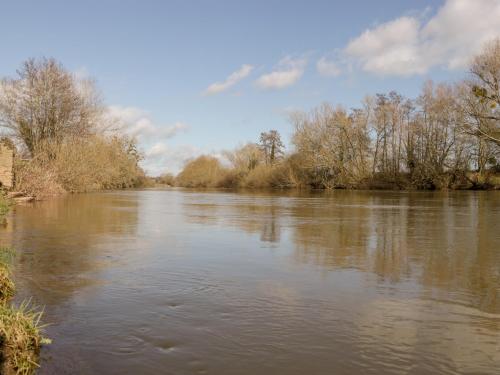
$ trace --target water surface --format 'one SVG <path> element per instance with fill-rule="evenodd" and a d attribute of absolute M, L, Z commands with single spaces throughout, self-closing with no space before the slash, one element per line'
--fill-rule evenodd
<path fill-rule="evenodd" d="M 67 196 L 31 205 L 15 207 L 0 235 L 3 244 L 13 245 L 18 252 L 15 269 L 19 300 L 32 296 L 35 303 L 45 307 L 47 334 L 54 342 L 43 350 L 41 374 L 298 374 L 498 374 L 500 362 L 500 192 L 419 192 L 243 193 L 205 191 L 169 190 L 165 191 L 127 191 Z"/>

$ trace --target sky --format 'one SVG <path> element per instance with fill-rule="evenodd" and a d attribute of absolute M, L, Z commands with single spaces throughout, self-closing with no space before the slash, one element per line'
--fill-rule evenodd
<path fill-rule="evenodd" d="M 297 110 L 308 111 L 325 102 L 350 108 L 359 107 L 364 96 L 395 90 L 406 96 L 417 97 L 425 80 L 452 81 L 467 77 L 467 64 L 488 40 L 500 36 L 500 0 L 404 0 L 350 1 L 206 0 L 162 0 L 0 1 L 2 19 L 0 23 L 0 77 L 13 77 L 23 61 L 31 57 L 54 57 L 78 77 L 92 77 L 97 83 L 110 115 L 119 118 L 125 132 L 136 138 L 145 157 L 142 164 L 150 175 L 179 171 L 186 160 L 204 153 L 219 156 L 222 150 L 257 141 L 262 130 L 278 129 L 289 150 L 293 127 L 289 121 L 290 113 Z"/>

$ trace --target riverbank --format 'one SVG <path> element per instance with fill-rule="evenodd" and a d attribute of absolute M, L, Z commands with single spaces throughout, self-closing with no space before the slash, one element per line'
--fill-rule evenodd
<path fill-rule="evenodd" d="M 24 302 L 19 306 L 14 305 L 11 300 L 15 292 L 15 285 L 12 279 L 11 268 L 12 259 L 15 255 L 13 250 L 7 247 L 0 247 L 0 373 L 6 375 L 32 375 L 39 366 L 38 361 L 41 345 L 50 341 L 43 337 L 41 322 L 42 312 L 31 306 L 29 302 Z M 0 197 L 0 219 L 4 219 L 5 214 L 9 211 L 10 204 L 4 197 Z"/>
<path fill-rule="evenodd" d="M 411 173 L 399 173 L 391 175 L 376 172 L 368 173 L 362 178 L 349 181 L 342 181 L 335 178 L 319 178 L 309 171 L 303 170 L 301 166 L 294 163 L 292 157 L 278 161 L 271 165 L 262 164 L 250 169 L 239 168 L 235 166 L 225 166 L 217 158 L 202 156 L 186 164 L 183 170 L 175 177 L 168 179 L 169 185 L 188 188 L 225 188 L 236 189 L 240 188 L 249 189 L 308 189 L 331 190 L 341 189 L 354 190 L 476 190 L 500 190 L 500 172 L 492 170 L 481 173 L 470 171 L 458 171 L 437 173 L 431 176 L 417 176 Z"/>

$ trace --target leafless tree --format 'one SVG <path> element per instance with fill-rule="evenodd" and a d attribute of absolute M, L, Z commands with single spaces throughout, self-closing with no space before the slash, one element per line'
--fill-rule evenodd
<path fill-rule="evenodd" d="M 368 154 L 370 141 L 367 130 L 367 122 L 366 113 L 360 110 L 356 110 L 349 114 L 341 107 L 334 108 L 327 103 L 309 113 L 295 113 L 292 118 L 295 128 L 293 139 L 300 166 L 307 171 L 312 185 L 329 188 L 353 186 L 368 175 Z"/>
<path fill-rule="evenodd" d="M 2 80 L 0 88 L 0 125 L 12 136 L 22 143 L 32 155 L 36 152 L 37 147 L 44 142 L 51 143 L 59 143 L 66 137 L 80 137 L 90 135 L 96 131 L 103 109 L 100 98 L 90 80 L 79 80 L 54 59 L 43 58 L 39 60 L 31 59 L 24 62 L 16 78 Z"/>
<path fill-rule="evenodd" d="M 235 170 L 239 173 L 243 174 L 247 173 L 255 168 L 260 164 L 265 163 L 265 159 L 264 152 L 260 146 L 254 143 L 249 143 L 238 148 L 233 151 L 229 151 L 225 152 L 225 156 L 230 162 Z"/>
<path fill-rule="evenodd" d="M 260 138 L 260 143 L 261 147 L 264 152 L 266 160 L 266 163 L 270 164 L 274 164 L 275 161 L 284 154 L 284 145 L 281 140 L 280 133 L 276 130 L 271 130 L 268 132 L 262 132 Z"/>
<path fill-rule="evenodd" d="M 467 82 L 468 92 L 464 99 L 466 113 L 469 115 L 468 127 L 466 130 L 471 134 L 487 142 L 500 146 L 500 37 L 486 45 L 482 53 L 474 59 L 470 70 L 472 75 L 472 80 Z"/>

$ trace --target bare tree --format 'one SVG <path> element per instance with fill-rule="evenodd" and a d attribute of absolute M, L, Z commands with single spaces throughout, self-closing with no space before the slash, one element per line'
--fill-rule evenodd
<path fill-rule="evenodd" d="M 266 163 L 270 164 L 274 164 L 275 161 L 284 154 L 284 146 L 281 140 L 280 133 L 276 130 L 271 130 L 268 132 L 262 132 L 260 138 L 260 144 L 265 155 Z"/>
<path fill-rule="evenodd" d="M 470 162 L 470 145 L 465 134 L 461 130 L 464 121 L 458 100 L 459 96 L 456 87 L 444 84 L 435 85 L 429 81 L 424 86 L 422 93 L 416 101 L 416 110 L 413 114 L 409 129 L 411 144 L 407 145 L 407 153 L 411 149 L 413 167 L 410 174 L 413 183 L 418 186 L 437 187 L 435 186 L 447 187 L 446 177 L 454 178 L 459 170 L 461 174 L 467 170 Z"/>
<path fill-rule="evenodd" d="M 405 129 L 408 109 L 409 105 L 408 101 L 393 90 L 388 94 L 377 94 L 375 99 L 371 101 L 375 103 L 374 112 L 371 123 L 371 132 L 375 135 L 374 158 L 372 170 L 373 173 L 379 172 L 386 177 L 393 179 L 401 173 L 404 165 L 405 154 L 404 156 Z"/>
<path fill-rule="evenodd" d="M 38 60 L 31 59 L 24 62 L 16 78 L 2 80 L 0 88 L 0 125 L 8 131 L 9 135 L 14 137 L 23 144 L 32 155 L 36 152 L 37 147 L 45 142 L 52 143 L 60 143 L 64 138 L 72 136 L 80 137 L 92 134 L 96 129 L 103 110 L 100 99 L 91 81 L 78 80 L 60 64 L 55 59 L 43 59 Z"/>
<path fill-rule="evenodd" d="M 474 59 L 470 70 L 473 76 L 472 80 L 467 82 L 468 92 L 464 99 L 465 106 L 465 110 L 469 117 L 468 126 L 466 130 L 471 134 L 487 142 L 493 143 L 497 146 L 500 146 L 500 38 L 498 38 L 487 44 L 482 53 Z"/>
<path fill-rule="evenodd" d="M 296 156 L 300 162 L 300 167 L 306 171 L 313 186 L 330 188 L 341 187 L 352 187 L 368 175 L 368 154 L 370 141 L 367 129 L 367 113 L 361 110 L 355 110 L 350 114 L 340 107 L 334 108 L 327 103 L 309 113 L 295 113 L 292 118 L 295 128 L 293 140 L 296 150 Z"/>
<path fill-rule="evenodd" d="M 254 143 L 248 143 L 232 151 L 225 152 L 225 156 L 230 162 L 235 170 L 239 173 L 245 174 L 254 169 L 259 165 L 265 162 L 264 152 L 260 146 Z"/>

